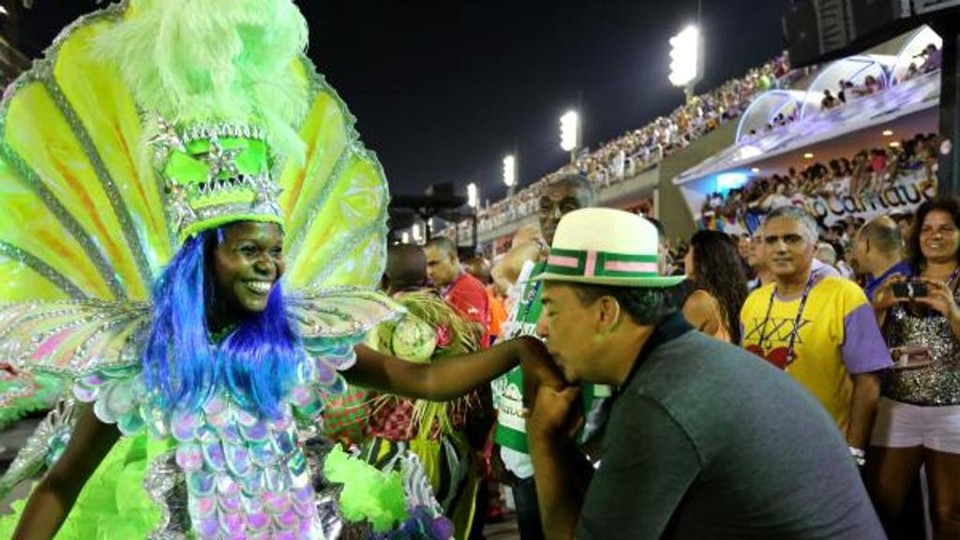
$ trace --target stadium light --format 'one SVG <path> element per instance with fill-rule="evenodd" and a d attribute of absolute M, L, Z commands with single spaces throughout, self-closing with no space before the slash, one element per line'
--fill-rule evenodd
<path fill-rule="evenodd" d="M 420 242 L 422 235 L 419 222 L 412 225 L 412 236 L 415 242 Z"/>
<path fill-rule="evenodd" d="M 467 185 L 467 195 L 468 199 L 467 203 L 471 208 L 476 209 L 478 206 L 479 196 L 477 184 L 472 182 Z"/>
<path fill-rule="evenodd" d="M 403 232 L 402 235 L 402 243 L 407 245 L 410 241 L 410 236 L 408 232 Z"/>
<path fill-rule="evenodd" d="M 516 160 L 515 156 L 511 154 L 504 157 L 503 162 L 503 183 L 509 188 L 516 186 Z"/>
<path fill-rule="evenodd" d="M 571 152 L 580 146 L 580 127 L 579 116 L 576 111 L 567 111 L 560 119 L 560 133 L 561 141 L 560 146 L 565 151 Z"/>
<path fill-rule="evenodd" d="M 669 81 L 676 87 L 686 87 L 696 82 L 700 75 L 700 33 L 698 27 L 691 25 L 676 35 L 670 38 L 669 43 L 671 47 L 670 55 L 671 59 Z"/>

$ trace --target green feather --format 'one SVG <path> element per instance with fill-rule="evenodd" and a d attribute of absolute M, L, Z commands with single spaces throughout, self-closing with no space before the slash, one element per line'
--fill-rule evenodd
<path fill-rule="evenodd" d="M 308 110 L 307 81 L 293 68 L 307 46 L 308 34 L 307 23 L 291 0 L 130 0 L 123 21 L 107 29 L 96 41 L 97 53 L 118 65 L 123 78 L 133 91 L 139 106 L 149 114 L 154 113 L 179 126 L 222 122 L 260 124 L 267 132 L 271 148 L 278 156 L 301 158 L 304 151 L 302 142 L 295 129 Z M 157 128 L 148 124 L 147 131 Z"/>

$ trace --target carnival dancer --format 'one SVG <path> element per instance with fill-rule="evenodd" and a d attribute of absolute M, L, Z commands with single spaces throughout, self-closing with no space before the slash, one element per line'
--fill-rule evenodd
<path fill-rule="evenodd" d="M 76 427 L 63 454 L 32 493 L 15 532 L 10 517 L 0 523 L 0 536 L 20 538 L 82 537 L 333 538 L 348 528 L 361 537 L 450 538 L 416 458 L 404 459 L 399 471 L 380 472 L 310 439 L 325 394 L 343 391 L 342 373 L 359 385 L 437 400 L 458 396 L 540 351 L 536 342 L 520 340 L 487 352 L 482 362 L 468 356 L 427 366 L 406 363 L 357 345 L 368 330 L 398 313 L 397 305 L 370 291 L 382 271 L 387 191 L 380 164 L 359 140 L 345 105 L 304 57 L 308 25 L 291 0 L 128 0 L 83 18 L 61 34 L 48 54 L 7 90 L 2 106 L 0 142 L 0 263 L 7 281 L 0 298 L 0 356 L 21 370 L 55 373 L 75 379 Z"/>

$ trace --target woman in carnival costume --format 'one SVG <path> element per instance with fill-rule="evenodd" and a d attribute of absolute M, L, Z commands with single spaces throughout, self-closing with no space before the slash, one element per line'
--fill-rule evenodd
<path fill-rule="evenodd" d="M 358 385 L 439 401 L 459 396 L 523 360 L 542 360 L 543 350 L 533 341 L 515 341 L 483 353 L 426 365 L 403 362 L 358 345 L 369 329 L 399 313 L 398 305 L 370 291 L 382 272 L 387 191 L 380 165 L 359 141 L 349 112 L 304 56 L 307 24 L 291 0 L 127 0 L 82 19 L 63 32 L 47 55 L 7 90 L 0 112 L 0 249 L 0 356 L 20 370 L 52 373 L 73 379 L 78 408 L 71 440 L 23 508 L 14 538 L 321 538 L 338 536 L 440 538 L 452 536 L 448 524 L 436 518 L 436 507 L 416 459 L 403 460 L 399 471 L 382 473 L 310 439 L 325 394 L 342 392 L 345 378 Z M 10 533 L 13 518 L 0 522 L 0 537 Z"/>

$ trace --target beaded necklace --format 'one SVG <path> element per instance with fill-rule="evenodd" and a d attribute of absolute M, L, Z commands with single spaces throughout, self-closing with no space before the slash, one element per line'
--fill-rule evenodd
<path fill-rule="evenodd" d="M 788 366 L 795 360 L 795 351 L 794 353 L 795 342 L 798 335 L 806 302 L 813 287 L 815 279 L 815 272 L 811 270 L 810 275 L 800 298 L 798 309 L 788 340 L 788 347 L 786 359 L 784 367 Z M 763 344 L 768 336 L 766 329 L 772 313 L 772 308 L 779 289 L 779 284 L 776 284 L 771 294 L 764 319 L 762 323 L 761 334 L 758 346 L 763 352 Z"/>

